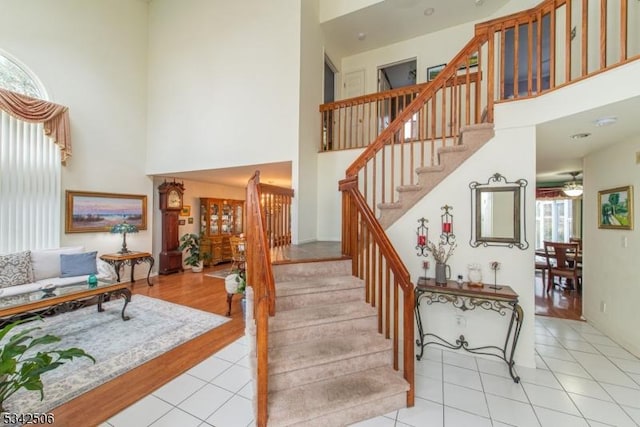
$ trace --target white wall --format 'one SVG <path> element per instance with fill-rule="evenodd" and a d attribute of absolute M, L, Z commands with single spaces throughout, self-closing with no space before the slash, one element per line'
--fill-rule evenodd
<path fill-rule="evenodd" d="M 377 93 L 377 71 L 379 67 L 416 57 L 417 74 L 416 79 L 418 83 L 426 81 L 426 71 L 427 67 L 449 62 L 473 36 L 473 24 L 464 24 L 440 31 L 351 56 L 343 58 L 341 62 L 341 72 L 343 76 L 353 71 L 365 69 L 365 93 Z"/>
<path fill-rule="evenodd" d="M 474 248 L 469 245 L 471 230 L 471 196 L 469 182 L 487 182 L 490 176 L 497 172 L 511 181 L 526 179 L 529 184 L 526 189 L 526 237 L 531 246 L 534 239 L 535 213 L 535 160 L 535 129 L 532 125 L 518 128 L 496 128 L 496 136 L 481 148 L 472 158 L 463 164 L 386 231 L 415 283 L 418 276 L 423 276 L 422 262 L 425 258 L 416 256 L 416 230 L 419 218 L 424 217 L 429 220 L 429 240 L 436 242 L 440 232 L 441 206 L 448 205 L 453 206 L 454 229 L 457 245 L 449 261 L 452 278 L 460 274 L 467 280 L 467 264 L 477 263 L 481 265 L 484 283 L 493 283 L 493 276 L 489 268 L 489 262 L 498 261 L 501 265 L 497 275 L 497 283 L 511 286 L 519 295 L 519 300 L 524 312 L 524 322 L 515 359 L 518 365 L 534 367 L 534 303 L 533 286 L 534 280 L 533 245 L 526 250 L 503 247 Z M 451 341 L 461 334 L 467 336 L 471 347 L 482 345 L 495 345 L 502 347 L 508 320 L 496 313 L 479 309 L 465 313 L 448 305 L 427 306 L 423 305 L 422 310 L 423 318 L 429 325 L 429 330 Z M 451 319 L 456 315 L 463 315 L 467 327 L 457 327 Z M 433 277 L 435 267 L 433 256 L 428 256 L 431 266 L 428 276 Z"/>
<path fill-rule="evenodd" d="M 317 108 L 323 101 L 323 77 L 324 65 L 323 38 L 318 19 L 318 0 L 306 0 L 301 3 L 300 81 L 300 101 L 299 112 L 300 116 L 299 139 L 299 162 L 294 164 L 294 173 L 297 191 L 293 200 L 293 210 L 292 219 L 294 231 L 293 239 L 294 243 L 300 243 L 317 240 L 318 236 L 316 229 L 319 212 L 317 208 L 318 154 L 320 143 L 320 116 Z"/>
<path fill-rule="evenodd" d="M 129 249 L 151 251 L 152 234 L 150 217 L 153 191 L 150 179 L 145 176 L 144 160 L 145 156 L 146 106 L 147 4 L 141 1 L 119 0 L 102 1 L 64 0 L 49 1 L 29 0 L 3 0 L 0 6 L 0 47 L 25 64 L 41 79 L 53 102 L 69 106 L 73 155 L 62 172 L 62 189 L 148 195 L 149 229 L 127 237 Z M 114 252 L 120 248 L 122 237 L 108 233 L 90 233 L 64 234 L 64 194 L 61 194 L 62 206 L 61 245 L 83 245 L 88 249 L 101 253 Z"/>
<path fill-rule="evenodd" d="M 319 153 L 318 168 L 320 172 L 318 179 L 318 197 L 317 201 L 318 211 L 318 240 L 325 241 L 341 241 L 341 221 L 342 217 L 341 204 L 341 194 L 338 189 L 338 185 L 339 181 L 345 178 L 345 172 L 348 167 L 364 150 L 362 149 L 347 150 Z"/>
<path fill-rule="evenodd" d="M 319 22 L 323 23 L 329 20 L 337 18 L 355 11 L 372 5 L 380 2 L 383 0 L 323 0 L 320 2 L 319 17 Z"/>
<path fill-rule="evenodd" d="M 598 191 L 632 184 L 634 191 L 633 207 L 637 210 L 640 206 L 640 166 L 635 163 L 636 153 L 640 152 L 640 136 L 636 135 L 626 140 L 621 141 L 589 155 L 584 160 L 584 222 L 583 315 L 603 332 L 640 358 L 640 315 L 638 309 L 640 298 L 640 276 L 638 272 L 638 256 L 640 249 L 639 215 L 634 213 L 634 230 L 597 229 L 598 219 Z M 607 304 L 603 312 L 602 304 Z"/>
<path fill-rule="evenodd" d="M 463 24 L 393 44 L 354 55 L 342 58 L 340 68 L 342 76 L 352 71 L 365 69 L 365 93 L 377 93 L 377 70 L 382 66 L 409 59 L 416 58 L 417 72 L 416 81 L 419 83 L 427 81 L 426 70 L 429 67 L 449 62 L 474 36 L 475 24 L 531 8 L 538 4 L 539 0 L 512 0 L 494 14 L 482 20 Z"/>
<path fill-rule="evenodd" d="M 299 115 L 300 43 L 300 3 L 285 0 L 232 2 L 220 0 L 155 0 L 149 4 L 149 113 L 147 173 L 155 174 L 287 161 L 297 163 Z"/>

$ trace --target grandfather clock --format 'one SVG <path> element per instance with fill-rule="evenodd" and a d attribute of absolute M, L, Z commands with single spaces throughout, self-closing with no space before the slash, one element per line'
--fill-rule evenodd
<path fill-rule="evenodd" d="M 179 214 L 182 208 L 183 204 L 184 185 L 181 183 L 164 181 L 158 188 L 159 192 L 159 207 L 162 212 L 162 230 L 161 235 L 162 243 L 159 261 L 159 274 L 169 274 L 182 271 L 182 252 L 178 249 L 179 245 L 178 226 L 179 228 Z"/>

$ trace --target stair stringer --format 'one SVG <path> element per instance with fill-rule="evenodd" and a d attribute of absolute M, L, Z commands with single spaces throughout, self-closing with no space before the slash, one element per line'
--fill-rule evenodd
<path fill-rule="evenodd" d="M 494 123 L 481 123 L 461 128 L 462 141 L 460 145 L 442 147 L 438 149 L 438 165 L 416 168 L 416 173 L 418 177 L 418 184 L 396 187 L 399 195 L 398 201 L 393 203 L 382 203 L 377 205 L 380 210 L 379 221 L 384 229 L 388 228 L 418 202 L 475 153 L 481 147 L 494 137 Z"/>

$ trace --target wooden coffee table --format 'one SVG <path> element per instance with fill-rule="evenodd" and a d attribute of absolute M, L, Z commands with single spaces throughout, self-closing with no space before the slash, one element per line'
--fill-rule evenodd
<path fill-rule="evenodd" d="M 97 302 L 97 312 L 103 312 L 102 303 L 112 297 L 122 297 L 125 301 L 120 315 L 124 321 L 129 320 L 125 313 L 126 306 L 131 300 L 131 293 L 126 284 L 107 281 L 99 281 L 95 287 L 90 288 L 86 282 L 49 288 L 14 296 L 0 297 L 0 326 L 29 315 L 44 315 L 65 312 Z"/>

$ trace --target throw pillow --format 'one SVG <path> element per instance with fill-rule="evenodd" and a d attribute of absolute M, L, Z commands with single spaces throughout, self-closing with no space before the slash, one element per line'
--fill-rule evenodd
<path fill-rule="evenodd" d="M 31 262 L 31 251 L 23 251 L 25 252 L 14 253 L 0 256 L 0 286 L 1 288 L 29 283 L 33 281 L 32 267 Z"/>
<path fill-rule="evenodd" d="M 33 270 L 34 281 L 38 281 L 46 279 L 60 277 L 60 254 L 76 254 L 85 252 L 84 247 L 82 246 L 75 246 L 73 247 L 66 247 L 36 250 L 31 250 L 31 258 Z"/>
<path fill-rule="evenodd" d="M 97 265 L 96 263 L 97 251 L 90 252 L 75 254 L 60 254 L 60 264 L 61 276 L 62 278 L 87 275 L 93 274 L 97 274 Z"/>

